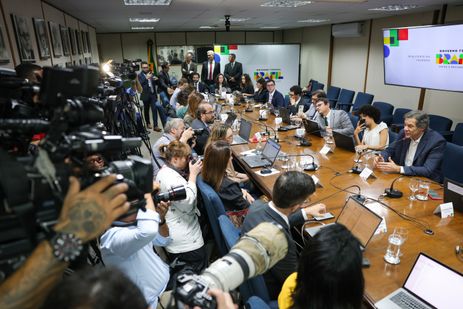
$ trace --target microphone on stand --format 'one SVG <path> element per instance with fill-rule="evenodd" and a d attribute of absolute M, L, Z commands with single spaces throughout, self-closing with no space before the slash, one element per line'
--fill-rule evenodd
<path fill-rule="evenodd" d="M 278 143 L 280 142 L 277 132 L 273 127 L 269 126 L 265 123 L 263 123 L 251 120 L 252 123 L 256 124 L 261 127 L 265 128 L 265 133 L 269 138 L 270 136 L 269 128 L 271 128 L 274 134 L 274 140 Z"/>
<path fill-rule="evenodd" d="M 387 197 L 394 198 L 401 198 L 403 195 L 404 194 L 400 191 L 393 188 L 396 181 L 405 176 L 406 175 L 400 175 L 399 177 L 395 178 L 391 184 L 390 188 L 385 189 L 385 191 L 384 191 Z"/>
<path fill-rule="evenodd" d="M 312 155 L 308 153 L 304 153 L 300 154 L 288 155 L 288 157 L 297 157 L 310 156 L 312 159 L 312 163 L 305 164 L 304 166 L 304 170 L 307 171 L 314 171 L 318 169 L 319 167 L 315 162 L 315 157 Z"/>

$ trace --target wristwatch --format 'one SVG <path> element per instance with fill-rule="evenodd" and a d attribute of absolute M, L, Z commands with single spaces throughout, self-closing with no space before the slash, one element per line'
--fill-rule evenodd
<path fill-rule="evenodd" d="M 58 232 L 58 233 L 51 229 L 47 234 L 47 238 L 52 248 L 53 255 L 59 260 L 66 262 L 70 262 L 76 259 L 80 254 L 82 252 L 83 246 L 81 239 L 70 233 L 64 233 Z"/>

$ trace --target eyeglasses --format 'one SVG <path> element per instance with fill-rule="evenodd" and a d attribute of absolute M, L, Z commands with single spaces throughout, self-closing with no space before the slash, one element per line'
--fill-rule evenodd
<path fill-rule="evenodd" d="M 94 163 L 99 163 L 103 162 L 103 158 L 100 156 L 96 156 L 98 157 L 90 158 L 89 157 L 88 162 L 93 164 Z"/>
<path fill-rule="evenodd" d="M 142 67 L 142 69 L 148 69 L 149 67 L 148 66 L 144 67 L 146 66 Z"/>
<path fill-rule="evenodd" d="M 289 96 L 293 97 L 297 95 L 293 93 L 289 93 Z"/>
<path fill-rule="evenodd" d="M 213 111 L 207 111 L 209 112 L 204 112 L 204 114 L 212 114 L 215 112 Z"/>

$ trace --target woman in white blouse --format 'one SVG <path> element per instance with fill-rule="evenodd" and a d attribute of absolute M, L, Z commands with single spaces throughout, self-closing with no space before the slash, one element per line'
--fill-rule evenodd
<path fill-rule="evenodd" d="M 160 146 L 161 155 L 163 155 L 166 163 L 160 170 L 157 175 L 156 179 L 160 184 L 160 192 L 165 192 L 174 187 L 180 186 L 184 186 L 186 190 L 186 198 L 182 200 L 172 202 L 167 212 L 165 217 L 169 230 L 172 241 L 166 248 L 170 262 L 177 260 L 177 264 L 187 265 L 192 268 L 195 272 L 200 273 L 207 265 L 207 258 L 201 228 L 198 220 L 197 197 L 196 179 L 202 168 L 202 162 L 199 160 L 194 164 L 190 161 L 191 149 L 188 145 L 176 140 L 169 144 Z"/>
<path fill-rule="evenodd" d="M 354 132 L 354 138 L 357 146 L 356 148 L 362 151 L 369 150 L 383 150 L 389 143 L 389 137 L 387 124 L 380 122 L 380 111 L 375 107 L 371 105 L 364 105 L 358 110 L 358 114 L 360 119 L 356 128 Z M 362 140 L 360 140 L 359 135 L 361 131 L 364 131 L 363 134 Z"/>

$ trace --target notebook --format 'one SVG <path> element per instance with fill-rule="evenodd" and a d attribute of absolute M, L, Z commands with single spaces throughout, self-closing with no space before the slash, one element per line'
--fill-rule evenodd
<path fill-rule="evenodd" d="M 245 144 L 247 144 L 250 136 L 252 127 L 252 123 L 242 118 L 241 119 L 239 133 L 238 135 L 234 135 L 232 145 Z"/>
<path fill-rule="evenodd" d="M 463 275 L 421 252 L 417 258 L 403 286 L 376 303 L 375 306 L 380 309 L 407 308 L 430 308 L 449 309 L 462 308 Z"/>
<path fill-rule="evenodd" d="M 279 152 L 281 147 L 276 141 L 272 139 L 268 139 L 262 151 L 262 155 L 255 155 L 247 156 L 243 157 L 243 161 L 250 167 L 252 168 L 272 166 Z"/>
<path fill-rule="evenodd" d="M 365 248 L 383 219 L 374 212 L 352 197 L 349 197 L 344 206 L 335 223 L 314 227 L 306 228 L 306 232 L 313 237 L 322 229 L 332 224 L 343 224 L 359 241 L 362 247 Z"/>

